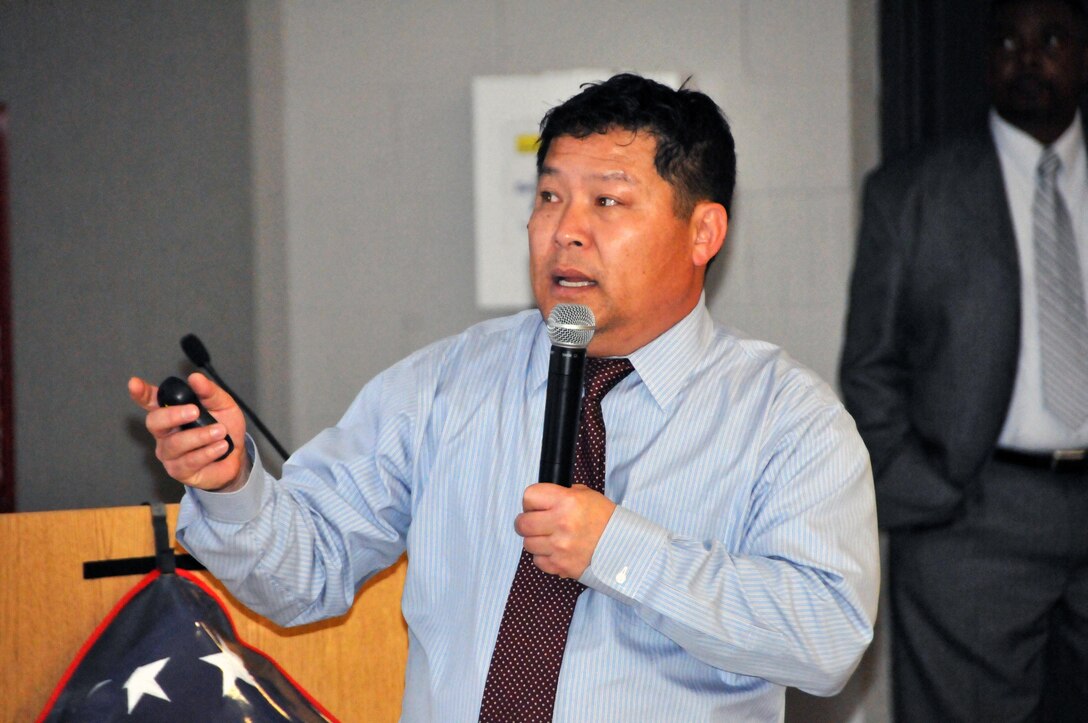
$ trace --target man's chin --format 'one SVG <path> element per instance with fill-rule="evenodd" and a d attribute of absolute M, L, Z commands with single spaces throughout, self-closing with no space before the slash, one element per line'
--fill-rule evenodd
<path fill-rule="evenodd" d="M 1024 99 L 1020 102 L 1011 102 L 998 109 L 1000 115 L 1009 123 L 1021 129 L 1053 124 L 1062 121 L 1066 113 L 1056 108 L 1046 99 Z"/>
<path fill-rule="evenodd" d="M 1053 117 L 1056 111 L 1055 93 L 1049 84 L 1026 80 L 1007 88 L 999 108 L 1001 115 L 1010 121 L 1041 122 Z"/>
<path fill-rule="evenodd" d="M 558 284 L 551 284 L 544 293 L 534 293 L 539 308 L 548 309 L 559 303 L 574 304 L 580 304 L 592 307 L 596 289 L 596 285 L 578 286 L 562 286 Z"/>

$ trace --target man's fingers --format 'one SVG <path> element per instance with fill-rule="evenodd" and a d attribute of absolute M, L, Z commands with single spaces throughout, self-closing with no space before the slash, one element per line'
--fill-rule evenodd
<path fill-rule="evenodd" d="M 134 376 L 129 379 L 127 386 L 129 394 L 135 403 L 147 411 L 150 411 L 159 407 L 156 400 L 157 388 L 140 378 Z"/>
<path fill-rule="evenodd" d="M 175 479 L 190 479 L 216 462 L 229 449 L 226 440 L 220 440 L 191 450 L 178 457 L 161 460 L 167 473 Z"/>
<path fill-rule="evenodd" d="M 556 552 L 554 548 L 553 540 L 548 536 L 535 536 L 525 538 L 523 542 L 524 549 L 532 555 L 536 565 L 546 572 L 552 572 L 553 565 L 551 558 Z"/>
<path fill-rule="evenodd" d="M 146 415 L 145 426 L 155 439 L 163 439 L 183 425 L 195 421 L 199 415 L 199 410 L 195 405 L 188 404 L 177 406 L 154 408 Z"/>
<path fill-rule="evenodd" d="M 526 512 L 549 509 L 555 505 L 557 501 L 570 492 L 569 488 L 550 483 L 535 483 L 526 488 L 523 494 L 523 508 Z"/>
<path fill-rule="evenodd" d="M 226 430 L 223 424 L 215 424 L 167 434 L 159 439 L 157 446 L 157 457 L 164 463 L 172 462 L 183 459 L 195 451 L 204 450 L 209 446 L 215 446 L 220 452 L 210 455 L 213 461 L 227 451 L 228 445 L 225 440 Z"/>
<path fill-rule="evenodd" d="M 545 510 L 540 511 L 524 512 L 517 515 L 514 522 L 515 531 L 522 537 L 532 537 L 550 535 L 556 532 L 558 519 L 555 515 L 550 514 Z"/>
<path fill-rule="evenodd" d="M 205 408 L 210 412 L 214 412 L 235 404 L 234 399 L 220 387 L 199 371 L 188 375 L 187 382 L 200 399 Z"/>
<path fill-rule="evenodd" d="M 568 576 L 559 561 L 559 557 L 553 546 L 551 538 L 547 537 L 532 537 L 524 539 L 524 549 L 532 555 L 534 564 L 543 572 L 564 577 Z"/>

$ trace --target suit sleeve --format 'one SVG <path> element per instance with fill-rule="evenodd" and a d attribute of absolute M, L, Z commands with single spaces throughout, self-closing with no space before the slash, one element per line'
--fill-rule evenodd
<path fill-rule="evenodd" d="M 919 435 L 912 422 L 911 396 L 913 376 L 908 352 L 911 247 L 917 240 L 920 213 L 916 196 L 900 176 L 884 171 L 867 180 L 851 287 L 840 380 L 844 402 L 855 420 L 872 458 L 880 526 L 887 529 L 939 524 L 955 516 L 963 496 L 959 488 L 944 475 L 932 446 Z"/>

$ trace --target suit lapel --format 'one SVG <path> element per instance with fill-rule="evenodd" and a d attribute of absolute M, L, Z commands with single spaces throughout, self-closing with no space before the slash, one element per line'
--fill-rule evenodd
<path fill-rule="evenodd" d="M 958 203 L 978 245 L 972 249 L 975 253 L 991 255 L 1015 281 L 1017 292 L 1017 301 L 1019 305 L 1019 257 L 1002 172 L 996 149 L 990 136 L 986 133 L 978 138 L 976 142 L 964 148 L 963 166 L 964 172 L 961 193 Z"/>

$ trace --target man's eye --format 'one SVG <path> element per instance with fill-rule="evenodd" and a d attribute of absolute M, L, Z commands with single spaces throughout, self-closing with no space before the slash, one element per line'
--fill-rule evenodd
<path fill-rule="evenodd" d="M 1057 50 L 1061 48 L 1064 40 L 1059 34 L 1053 33 L 1048 33 L 1044 39 L 1044 46 L 1049 50 Z"/>
<path fill-rule="evenodd" d="M 618 200 L 608 197 L 599 197 L 598 200 L 598 206 L 608 207 L 618 205 Z"/>
<path fill-rule="evenodd" d="M 1017 51 L 1017 45 L 1015 39 L 1009 36 L 1005 36 L 1000 38 L 998 42 L 999 47 L 1003 52 L 1010 53 Z"/>
<path fill-rule="evenodd" d="M 552 203 L 555 199 L 555 194 L 550 191 L 541 191 L 539 194 L 540 200 L 545 203 Z"/>

